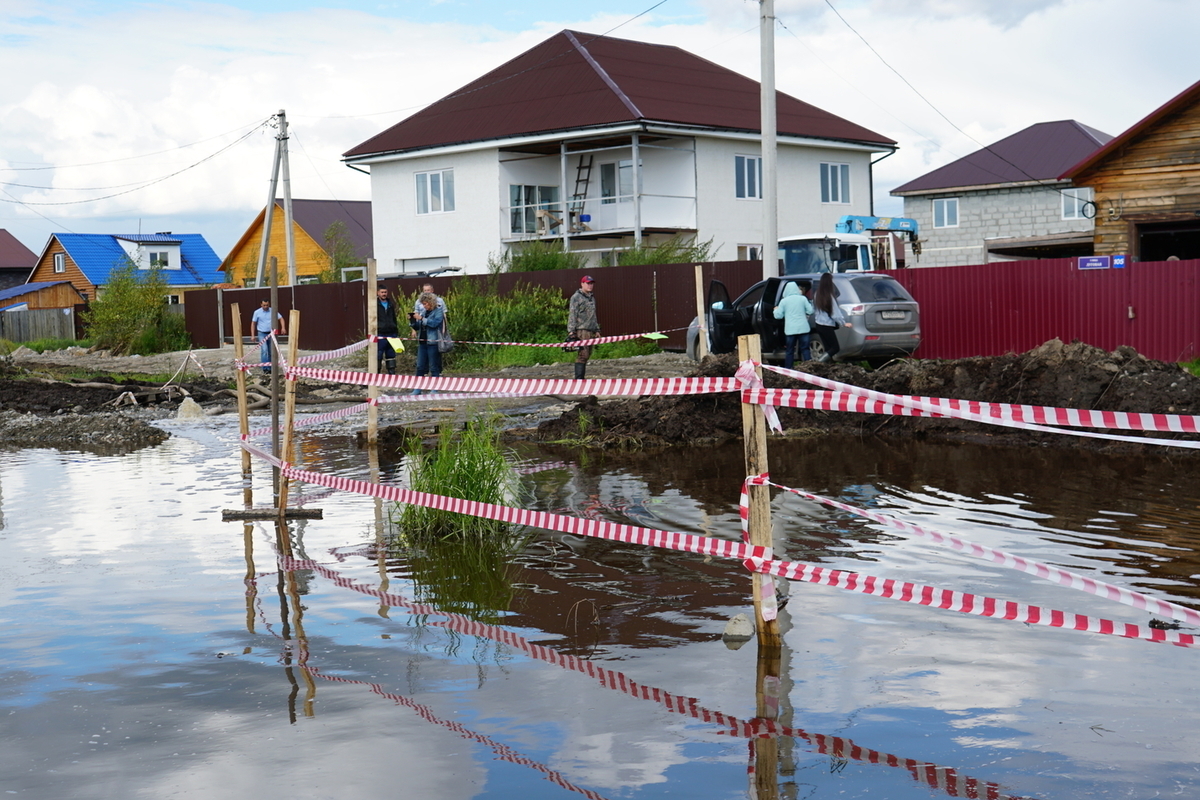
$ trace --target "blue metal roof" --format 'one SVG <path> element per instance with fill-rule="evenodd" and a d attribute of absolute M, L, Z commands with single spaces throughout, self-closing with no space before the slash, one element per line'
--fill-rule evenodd
<path fill-rule="evenodd" d="M 127 235 L 55 233 L 54 237 L 60 242 L 72 260 L 92 284 L 102 286 L 108 283 L 111 271 L 126 264 L 127 255 L 118 240 L 146 243 L 179 244 L 182 263 L 180 269 L 165 269 L 161 271 L 162 278 L 170 285 L 187 285 L 191 286 L 222 283 L 225 278 L 219 269 L 221 261 L 201 234 L 137 234 Z"/>

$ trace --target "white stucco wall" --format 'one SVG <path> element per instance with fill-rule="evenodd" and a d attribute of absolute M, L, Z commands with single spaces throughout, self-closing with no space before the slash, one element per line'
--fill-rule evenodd
<path fill-rule="evenodd" d="M 464 273 L 486 273 L 488 253 L 499 250 L 498 234 L 500 214 L 496 188 L 500 180 L 498 156 L 495 148 L 461 153 L 434 155 L 376 164 L 371 167 L 372 208 L 375 252 L 379 273 L 384 274 L 396 272 L 397 259 L 428 259 L 447 258 L 450 265 L 462 267 Z M 415 173 L 447 169 L 454 169 L 455 209 L 451 212 L 417 215 Z"/>
<path fill-rule="evenodd" d="M 778 231 L 780 236 L 831 230 L 839 218 L 848 214 L 865 215 L 870 213 L 869 153 L 842 149 L 799 146 L 779 143 L 777 154 Z M 731 260 L 737 257 L 737 244 L 762 244 L 762 200 L 736 198 L 735 173 L 735 155 L 759 156 L 761 149 L 757 142 L 710 138 L 698 139 L 697 151 L 699 239 L 705 240 L 712 237 L 716 260 Z M 850 165 L 850 203 L 821 203 L 820 163 L 845 163 Z"/>
<path fill-rule="evenodd" d="M 949 266 L 986 263 L 990 261 L 1010 260 L 1000 256 L 987 257 L 987 240 L 1038 236 L 1059 233 L 1092 231 L 1095 223 L 1090 219 L 1064 219 L 1062 215 L 1062 196 L 1057 190 L 1039 187 L 1005 187 L 976 191 L 909 196 L 904 198 L 904 215 L 918 221 L 923 252 L 914 266 Z M 933 200 L 958 197 L 958 227 L 933 227 Z M 1069 188 L 1069 184 L 1063 183 L 1059 188 Z"/>

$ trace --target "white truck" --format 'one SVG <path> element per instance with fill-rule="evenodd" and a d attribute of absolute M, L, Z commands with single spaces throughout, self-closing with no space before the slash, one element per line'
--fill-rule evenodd
<path fill-rule="evenodd" d="M 862 216 L 846 215 L 839 220 L 833 232 L 827 232 L 781 237 L 778 244 L 782 275 L 806 274 L 830 272 L 884 271 L 905 266 L 907 262 L 904 244 L 908 242 L 915 257 L 920 251 L 917 221 L 911 218 Z"/>

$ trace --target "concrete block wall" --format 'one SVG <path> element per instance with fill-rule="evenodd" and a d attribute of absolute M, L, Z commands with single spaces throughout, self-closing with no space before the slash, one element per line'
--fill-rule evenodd
<path fill-rule="evenodd" d="M 947 266 L 987 263 L 986 240 L 1001 238 L 1016 238 L 1081 231 L 1091 231 L 1094 226 L 1091 219 L 1062 219 L 1062 196 L 1056 189 L 1043 186 L 1028 187 L 1007 187 L 957 193 L 944 193 L 904 197 L 904 215 L 918 221 L 923 252 L 914 266 Z M 958 197 L 958 227 L 933 228 L 933 200 Z M 991 260 L 1009 260 L 993 256 Z M 1069 188 L 1065 183 L 1060 188 Z"/>

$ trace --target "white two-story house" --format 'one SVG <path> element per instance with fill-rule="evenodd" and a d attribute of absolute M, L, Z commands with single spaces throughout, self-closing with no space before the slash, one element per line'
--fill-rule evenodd
<path fill-rule="evenodd" d="M 589 264 L 607 265 L 615 252 L 639 243 L 651 245 L 675 235 L 711 242 L 717 259 L 756 258 L 762 241 L 762 170 L 758 82 L 675 47 L 563 31 L 344 154 L 347 165 L 370 172 L 375 252 L 381 275 L 454 267 L 469 273 L 485 272 L 489 256 L 536 238 L 588 254 Z M 871 157 L 895 151 L 895 141 L 782 93 L 777 96 L 779 232 L 830 230 L 843 214 L 872 214 Z"/>
<path fill-rule="evenodd" d="M 895 188 L 890 194 L 904 198 L 904 216 L 917 220 L 923 245 L 917 266 L 950 266 L 1025 259 L 1078 257 L 1092 255 L 1095 208 L 1090 187 L 1078 187 L 1058 176 L 1108 142 L 1113 137 L 1070 119 L 1036 124 Z"/>

